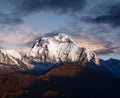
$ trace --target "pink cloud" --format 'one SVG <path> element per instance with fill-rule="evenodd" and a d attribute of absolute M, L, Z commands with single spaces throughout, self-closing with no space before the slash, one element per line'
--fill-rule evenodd
<path fill-rule="evenodd" d="M 29 48 L 26 44 L 31 41 L 35 39 L 35 37 L 39 34 L 33 30 L 26 25 L 24 25 L 20 28 L 23 28 L 21 30 L 17 30 L 13 29 L 14 30 L 3 32 L 5 33 L 1 32 L 0 33 L 0 40 L 4 41 L 2 42 L 4 43 L 0 43 L 1 47 L 5 49 L 14 49 L 20 52 L 26 52 L 32 47 Z"/>

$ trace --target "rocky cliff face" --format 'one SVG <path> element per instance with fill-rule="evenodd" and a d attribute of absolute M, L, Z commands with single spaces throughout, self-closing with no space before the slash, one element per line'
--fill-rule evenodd
<path fill-rule="evenodd" d="M 27 57 L 32 57 L 34 60 L 45 63 L 47 62 L 52 63 L 57 63 L 74 62 L 79 62 L 84 63 L 91 62 L 98 65 L 99 64 L 99 60 L 95 53 L 85 48 L 81 47 L 78 46 L 71 38 L 66 35 L 61 33 L 61 34 L 56 35 L 52 37 L 44 37 L 40 39 L 35 43 L 30 51 L 27 55 Z"/>

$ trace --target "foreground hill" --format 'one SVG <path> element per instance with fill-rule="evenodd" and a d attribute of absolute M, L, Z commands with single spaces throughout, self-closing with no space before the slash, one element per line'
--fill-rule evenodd
<path fill-rule="evenodd" d="M 13 74 L 0 76 L 0 90 L 1 98 L 44 98 L 48 97 L 49 98 L 53 97 L 60 98 L 81 98 L 79 97 L 86 98 L 96 98 L 116 97 L 120 97 L 119 90 L 120 92 L 120 81 L 104 71 L 105 70 L 98 69 L 98 71 L 90 67 L 86 67 L 86 65 L 76 64 L 66 64 L 54 68 L 42 75 L 36 76 L 28 74 L 27 75 L 19 73 L 15 73 Z"/>

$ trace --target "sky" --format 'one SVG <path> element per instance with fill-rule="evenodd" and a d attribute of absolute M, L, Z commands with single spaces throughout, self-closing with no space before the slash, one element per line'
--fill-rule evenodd
<path fill-rule="evenodd" d="M 29 51 L 33 43 L 42 36 L 52 35 L 58 33 L 63 33 L 67 34 L 76 41 L 77 45 L 78 43 L 80 47 L 85 47 L 95 52 L 98 56 L 99 57 L 103 59 L 115 58 L 120 59 L 120 0 L 0 0 L 0 48 L 3 49 L 14 49 L 22 53 L 25 53 Z"/>

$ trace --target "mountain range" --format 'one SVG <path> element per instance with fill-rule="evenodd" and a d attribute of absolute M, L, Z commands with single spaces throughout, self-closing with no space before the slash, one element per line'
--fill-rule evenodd
<path fill-rule="evenodd" d="M 28 53 L 23 57 L 17 52 L 14 50 L 6 50 L 0 49 L 0 74 L 2 74 L 14 72 L 21 72 L 32 73 L 36 74 L 38 73 L 40 74 L 46 72 L 51 69 L 57 66 L 59 66 L 63 64 L 79 63 L 88 66 L 97 70 L 102 69 L 109 73 L 118 78 L 120 78 L 120 60 L 112 59 L 106 60 L 106 61 L 99 58 L 98 57 L 95 52 L 89 50 L 76 44 L 69 36 L 62 33 L 54 35 L 51 37 L 43 37 L 37 40 L 32 47 Z"/>
<path fill-rule="evenodd" d="M 81 47 L 75 42 L 69 36 L 62 33 L 51 36 L 43 37 L 42 37 L 35 42 L 30 50 L 23 56 L 20 55 L 17 51 L 13 50 L 8 50 L 0 49 L 0 98 L 76 98 L 92 98 L 101 98 L 112 97 L 119 98 L 120 96 L 120 92 L 119 94 L 120 88 L 119 84 L 120 82 L 120 60 L 115 59 L 103 60 L 98 57 L 95 52 L 94 52 L 83 47 Z"/>

